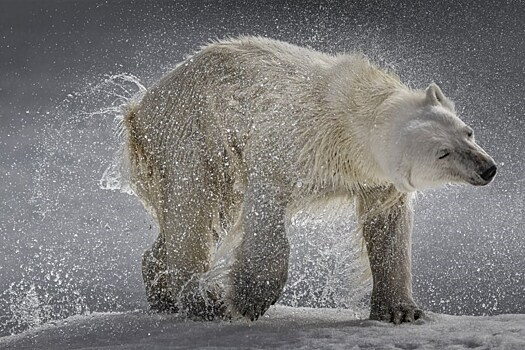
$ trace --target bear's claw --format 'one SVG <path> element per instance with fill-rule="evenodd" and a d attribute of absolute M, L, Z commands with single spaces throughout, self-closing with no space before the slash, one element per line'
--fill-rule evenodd
<path fill-rule="evenodd" d="M 408 323 L 415 322 L 415 321 L 424 317 L 424 312 L 419 308 L 415 305 L 411 304 L 401 303 L 388 307 L 380 307 L 372 308 L 370 316 L 370 319 L 382 321 L 391 322 L 397 325 L 405 322 Z"/>
<path fill-rule="evenodd" d="M 243 317 L 252 321 L 256 320 L 264 315 L 271 305 L 271 303 L 264 302 L 254 305 L 247 305 L 245 309 L 241 311 L 242 310 L 238 310 Z"/>
<path fill-rule="evenodd" d="M 250 301 L 246 300 L 240 305 L 236 305 L 237 313 L 243 317 L 252 321 L 256 320 L 260 317 L 264 315 L 271 305 L 271 302 L 264 300 L 254 300 Z"/>
<path fill-rule="evenodd" d="M 245 278 L 237 275 L 237 280 L 231 293 L 229 299 L 233 314 L 254 321 L 265 314 L 268 309 L 278 300 L 280 289 L 275 282 L 273 283 L 264 283 L 255 278 Z"/>

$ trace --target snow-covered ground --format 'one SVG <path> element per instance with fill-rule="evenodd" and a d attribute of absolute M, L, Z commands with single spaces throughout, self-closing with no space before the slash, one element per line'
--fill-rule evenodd
<path fill-rule="evenodd" d="M 397 326 L 381 322 L 355 319 L 350 310 L 297 308 L 278 306 L 271 308 L 266 316 L 254 323 L 242 321 L 228 322 L 224 321 L 202 322 L 183 320 L 174 315 L 147 314 L 143 312 L 117 313 L 98 313 L 86 316 L 75 316 L 52 325 L 47 325 L 16 335 L 0 338 L 0 349 L 190 349 L 401 349 L 525 349 L 525 314 L 482 317 L 430 314 L 425 321 Z"/>

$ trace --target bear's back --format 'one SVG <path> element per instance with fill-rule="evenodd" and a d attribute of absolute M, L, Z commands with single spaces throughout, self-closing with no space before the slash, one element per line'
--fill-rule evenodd
<path fill-rule="evenodd" d="M 237 59 L 244 63 L 253 64 L 257 64 L 266 68 L 277 67 L 284 65 L 294 66 L 299 70 L 309 70 L 317 68 L 330 68 L 335 63 L 335 57 L 313 50 L 277 40 L 260 37 L 247 37 L 225 40 L 216 42 L 203 47 L 199 54 L 207 54 L 219 51 L 223 52 L 227 51 L 234 55 Z"/>

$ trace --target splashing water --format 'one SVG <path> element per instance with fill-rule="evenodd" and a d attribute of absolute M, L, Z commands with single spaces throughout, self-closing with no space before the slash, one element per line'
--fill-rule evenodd
<path fill-rule="evenodd" d="M 128 158 L 125 154 L 127 150 L 125 146 L 126 134 L 122 124 L 125 111 L 128 106 L 141 98 L 147 89 L 134 76 L 121 74 L 113 77 L 108 80 L 109 84 L 113 84 L 123 90 L 125 94 L 115 93 L 116 98 L 111 106 L 104 108 L 96 113 L 105 116 L 114 116 L 116 135 L 120 142 L 120 148 L 109 167 L 104 172 L 99 183 L 101 189 L 108 190 L 119 190 L 124 193 L 133 194 L 130 184 L 128 183 L 129 175 L 129 164 L 127 164 Z M 138 92 L 133 92 L 134 89 L 130 90 L 125 87 L 129 84 L 134 88 L 138 88 Z"/>
<path fill-rule="evenodd" d="M 5 316 L 0 317 L 0 326 L 9 333 L 14 334 L 26 329 L 40 326 L 51 321 L 62 319 L 71 315 L 81 315 L 90 312 L 86 302 L 86 296 L 78 288 L 75 288 L 65 276 L 61 276 L 54 271 L 50 271 L 45 277 L 44 285 L 41 280 L 35 283 L 30 282 L 26 279 L 10 285 L 9 288 L 0 295 L 2 303 L 7 304 L 4 306 L 8 311 Z"/>
<path fill-rule="evenodd" d="M 118 273 L 119 259 L 126 254 L 115 253 L 113 240 L 120 242 L 129 238 L 130 226 L 114 224 L 107 219 L 111 204 L 96 208 L 104 196 L 96 191 L 95 183 L 100 177 L 101 167 L 109 165 L 114 144 L 111 130 L 116 130 L 115 122 L 122 113 L 122 107 L 146 90 L 136 77 L 126 74 L 105 76 L 102 81 L 79 92 L 69 93 L 53 112 L 45 112 L 47 124 L 37 133 L 31 172 L 33 176 L 32 185 L 20 196 L 19 201 L 26 200 L 31 210 L 28 214 L 21 213 L 12 230 L 13 247 L 17 247 L 6 260 L 10 262 L 25 261 L 17 267 L 21 275 L 0 292 L 0 335 L 19 332 L 47 322 L 93 311 L 110 311 L 134 308 L 136 303 L 127 301 L 113 284 L 128 278 Z M 112 235 L 112 226 L 121 228 L 122 232 Z M 105 261 L 105 268 L 98 266 L 100 261 Z"/>
<path fill-rule="evenodd" d="M 311 307 L 340 308 L 351 309 L 357 318 L 367 317 L 371 287 L 370 272 L 366 250 L 361 234 L 357 231 L 354 207 L 352 203 L 340 203 L 339 207 L 331 206 L 319 212 L 302 211 L 295 216 L 289 237 L 291 247 L 289 279 L 280 300 L 281 304 L 296 307 Z"/>

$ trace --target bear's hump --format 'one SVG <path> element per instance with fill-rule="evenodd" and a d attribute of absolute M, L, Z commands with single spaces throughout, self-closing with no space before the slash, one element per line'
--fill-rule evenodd
<path fill-rule="evenodd" d="M 262 37 L 248 36 L 242 36 L 240 37 L 217 41 L 202 47 L 200 53 L 205 54 L 215 52 L 230 52 L 240 59 L 252 62 L 259 62 L 269 64 L 280 64 L 284 63 L 301 66 L 314 66 L 328 68 L 333 66 L 336 61 L 336 57 L 311 49 L 302 47 L 282 41 Z"/>

